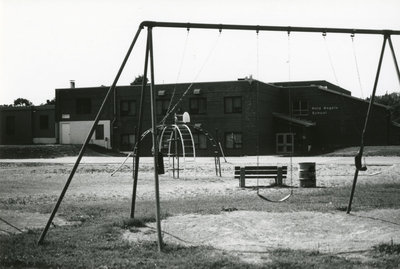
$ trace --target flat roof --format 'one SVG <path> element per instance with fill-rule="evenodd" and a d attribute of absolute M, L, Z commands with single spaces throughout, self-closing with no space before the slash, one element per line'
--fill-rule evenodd
<path fill-rule="evenodd" d="M 155 86 L 160 86 L 171 87 L 179 85 L 189 85 L 193 82 L 193 85 L 209 84 L 228 83 L 247 83 L 251 84 L 255 82 L 262 83 L 262 84 L 277 88 L 309 88 L 316 89 L 330 93 L 339 95 L 348 98 L 362 102 L 370 103 L 367 100 L 352 96 L 351 92 L 325 80 L 296 81 L 290 82 L 274 82 L 268 83 L 255 79 L 251 77 L 246 77 L 244 78 L 239 78 L 236 80 L 223 81 L 189 82 L 172 83 L 160 84 L 155 84 Z M 99 89 L 107 89 L 111 86 L 100 85 L 102 86 L 92 87 L 68 88 L 59 88 L 55 91 L 63 90 L 61 91 L 69 90 L 73 91 L 77 90 L 88 89 L 94 90 Z M 116 88 L 140 87 L 142 85 L 124 85 L 116 86 Z M 391 107 L 384 105 L 375 102 L 374 105 L 376 105 L 388 109 Z"/>

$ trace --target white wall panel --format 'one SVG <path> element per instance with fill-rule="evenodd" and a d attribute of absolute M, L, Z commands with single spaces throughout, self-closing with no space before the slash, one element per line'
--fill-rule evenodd
<path fill-rule="evenodd" d="M 58 124 L 69 124 L 70 126 L 69 140 L 69 144 L 83 144 L 91 127 L 92 127 L 93 121 L 63 121 Z M 94 133 L 89 143 L 91 144 L 95 144 L 108 149 L 111 149 L 110 132 L 110 120 L 101 120 L 98 124 L 104 126 L 104 139 L 95 139 L 97 133 Z M 68 141 L 68 139 L 63 138 L 63 134 L 60 134 L 60 143 L 64 144 L 66 143 L 62 141 Z M 61 131 L 61 125 L 59 129 Z"/>

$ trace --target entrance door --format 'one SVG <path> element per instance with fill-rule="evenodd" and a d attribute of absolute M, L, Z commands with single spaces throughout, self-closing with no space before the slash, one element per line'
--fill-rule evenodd
<path fill-rule="evenodd" d="M 284 154 L 293 153 L 294 145 L 294 134 L 292 133 L 277 133 L 276 136 L 276 153 L 279 154 Z"/>
<path fill-rule="evenodd" d="M 71 143 L 70 130 L 70 124 L 68 123 L 61 123 L 61 144 L 69 144 Z"/>

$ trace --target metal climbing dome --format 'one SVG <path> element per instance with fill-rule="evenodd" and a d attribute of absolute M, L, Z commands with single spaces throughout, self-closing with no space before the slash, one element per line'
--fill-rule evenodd
<path fill-rule="evenodd" d="M 164 126 L 161 132 L 159 139 L 159 150 L 163 155 L 168 157 L 168 163 L 167 170 L 172 171 L 173 177 L 179 178 L 179 174 L 180 170 L 184 170 L 188 168 L 188 164 L 193 163 L 195 169 L 196 154 L 195 145 L 192 133 L 190 129 L 186 123 L 190 122 L 190 115 L 186 112 L 182 114 L 175 114 L 175 123 Z M 180 164 L 180 158 L 184 159 L 183 160 L 183 165 Z"/>

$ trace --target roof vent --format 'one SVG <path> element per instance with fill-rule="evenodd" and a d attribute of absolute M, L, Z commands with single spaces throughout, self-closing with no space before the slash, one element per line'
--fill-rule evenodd
<path fill-rule="evenodd" d="M 243 78 L 238 78 L 238 81 L 248 81 L 250 85 L 252 84 L 253 80 L 253 79 L 252 75 L 248 75 L 250 76 L 247 76 Z"/>
<path fill-rule="evenodd" d="M 75 88 L 75 80 L 70 80 L 70 88 Z"/>

